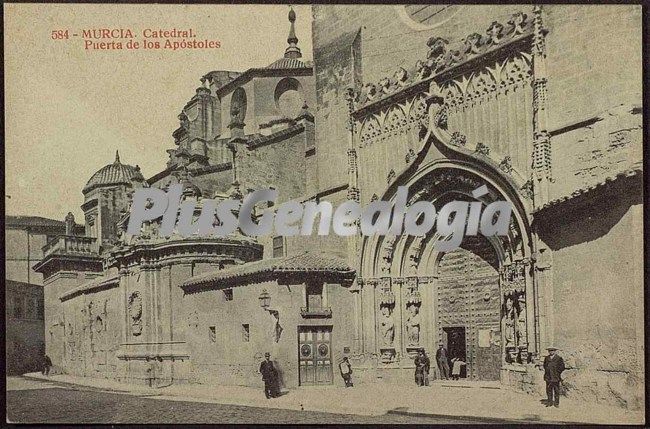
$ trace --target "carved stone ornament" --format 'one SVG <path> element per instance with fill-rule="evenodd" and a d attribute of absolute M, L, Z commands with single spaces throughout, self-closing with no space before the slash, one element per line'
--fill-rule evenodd
<path fill-rule="evenodd" d="M 409 75 L 407 71 L 407 70 L 400 66 L 393 76 L 395 81 L 397 85 L 401 87 L 404 86 L 408 79 Z"/>
<path fill-rule="evenodd" d="M 495 21 L 494 21 L 486 31 L 489 37 L 488 43 L 495 45 L 500 43 L 502 39 L 503 25 Z"/>
<path fill-rule="evenodd" d="M 141 335 L 142 331 L 142 314 L 143 308 L 142 303 L 142 299 L 139 292 L 135 291 L 129 296 L 128 303 L 128 313 L 130 318 L 132 330 L 132 335 L 137 336 Z"/>
<path fill-rule="evenodd" d="M 395 169 L 391 169 L 388 174 L 387 177 L 387 183 L 389 183 L 389 184 L 395 179 L 396 175 L 396 174 L 394 170 Z"/>
<path fill-rule="evenodd" d="M 485 156 L 489 156 L 490 152 L 490 148 L 482 142 L 478 142 L 476 145 L 475 152 L 477 154 Z"/>
<path fill-rule="evenodd" d="M 461 39 L 459 43 L 452 45 L 446 39 L 436 36 L 428 38 L 426 59 L 420 59 L 411 67 L 401 67 L 393 74 L 392 78 L 384 77 L 377 83 L 367 83 L 356 107 L 356 109 L 382 98 L 390 96 L 405 87 L 423 80 L 464 63 L 474 58 L 500 48 L 514 39 L 521 38 L 534 32 L 534 28 L 541 25 L 533 23 L 541 20 L 536 12 L 534 20 L 529 19 L 528 15 L 517 11 L 507 22 L 507 26 L 495 21 L 481 34 L 474 32 Z M 540 44 L 538 40 L 543 41 L 543 37 L 535 37 L 535 46 Z"/>
<path fill-rule="evenodd" d="M 529 180 L 525 182 L 523 186 L 521 188 L 521 192 L 524 197 L 530 200 L 533 200 L 534 194 L 534 190 L 533 181 L 534 180 L 530 179 Z"/>
<path fill-rule="evenodd" d="M 416 155 L 415 151 L 411 148 L 412 149 L 409 149 L 405 157 L 405 162 L 408 164 L 413 160 L 415 159 Z"/>
<path fill-rule="evenodd" d="M 499 168 L 506 173 L 510 174 L 513 170 L 513 168 L 510 156 L 506 156 L 499 164 Z"/>
<path fill-rule="evenodd" d="M 457 131 L 452 133 L 451 137 L 451 141 L 450 143 L 456 146 L 465 146 L 466 142 L 466 136 Z"/>

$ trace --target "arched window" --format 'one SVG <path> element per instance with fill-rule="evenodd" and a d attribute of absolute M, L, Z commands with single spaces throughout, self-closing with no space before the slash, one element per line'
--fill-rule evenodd
<path fill-rule="evenodd" d="M 304 102 L 304 99 L 302 86 L 299 81 L 293 78 L 284 78 L 276 85 L 274 97 L 276 105 L 281 115 L 288 118 L 295 118 L 299 114 Z"/>
<path fill-rule="evenodd" d="M 399 14 L 403 21 L 412 28 L 416 30 L 425 30 L 434 28 L 442 24 L 447 21 L 459 12 L 465 6 L 456 4 L 447 5 L 435 4 L 417 4 L 413 5 L 400 5 L 396 6 Z"/>
<path fill-rule="evenodd" d="M 239 123 L 243 123 L 246 115 L 247 103 L 247 98 L 245 90 L 239 86 L 233 93 L 231 99 L 231 104 L 230 108 L 231 118 L 232 122 Z"/>

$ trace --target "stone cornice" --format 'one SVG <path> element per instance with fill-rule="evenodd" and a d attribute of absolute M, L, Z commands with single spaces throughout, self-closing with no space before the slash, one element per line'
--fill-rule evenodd
<path fill-rule="evenodd" d="M 104 263 L 106 268 L 114 266 L 122 267 L 126 266 L 139 265 L 145 268 L 150 266 L 155 267 L 168 264 L 169 262 L 194 261 L 198 258 L 202 260 L 212 262 L 229 259 L 247 261 L 257 260 L 262 256 L 263 246 L 252 241 L 223 238 L 214 238 L 206 239 L 194 238 L 192 239 L 162 240 L 158 242 L 140 243 L 112 251 Z"/>

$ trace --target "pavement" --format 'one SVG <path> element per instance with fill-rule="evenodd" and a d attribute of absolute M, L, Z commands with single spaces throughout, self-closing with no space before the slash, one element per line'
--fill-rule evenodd
<path fill-rule="evenodd" d="M 157 388 L 122 383 L 112 380 L 64 375 L 44 376 L 40 373 L 24 374 L 24 378 L 83 386 L 108 391 L 172 401 L 178 401 L 319 412 L 324 413 L 350 414 L 362 416 L 399 415 L 418 417 L 432 417 L 459 420 L 474 420 L 478 418 L 486 422 L 511 422 L 623 424 L 645 424 L 644 411 L 632 411 L 602 404 L 587 403 L 563 397 L 559 408 L 545 407 L 541 402 L 541 398 L 505 388 L 500 388 L 498 384 L 465 382 L 433 382 L 431 386 L 423 387 L 382 383 L 370 384 L 359 384 L 351 388 L 333 386 L 315 387 L 302 387 L 283 391 L 279 398 L 265 399 L 262 389 L 242 386 L 214 386 L 195 384 L 183 384 Z"/>

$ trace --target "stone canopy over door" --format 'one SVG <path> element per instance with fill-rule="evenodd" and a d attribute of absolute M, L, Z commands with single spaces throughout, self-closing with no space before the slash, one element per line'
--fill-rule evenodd
<path fill-rule="evenodd" d="M 437 297 L 436 310 L 438 318 L 438 339 L 445 344 L 449 353 L 449 358 L 459 357 L 467 363 L 466 370 L 467 378 L 479 380 L 498 380 L 501 366 L 500 332 L 500 306 L 498 260 L 495 251 L 484 236 L 466 236 L 459 248 L 441 256 L 438 265 Z"/>

